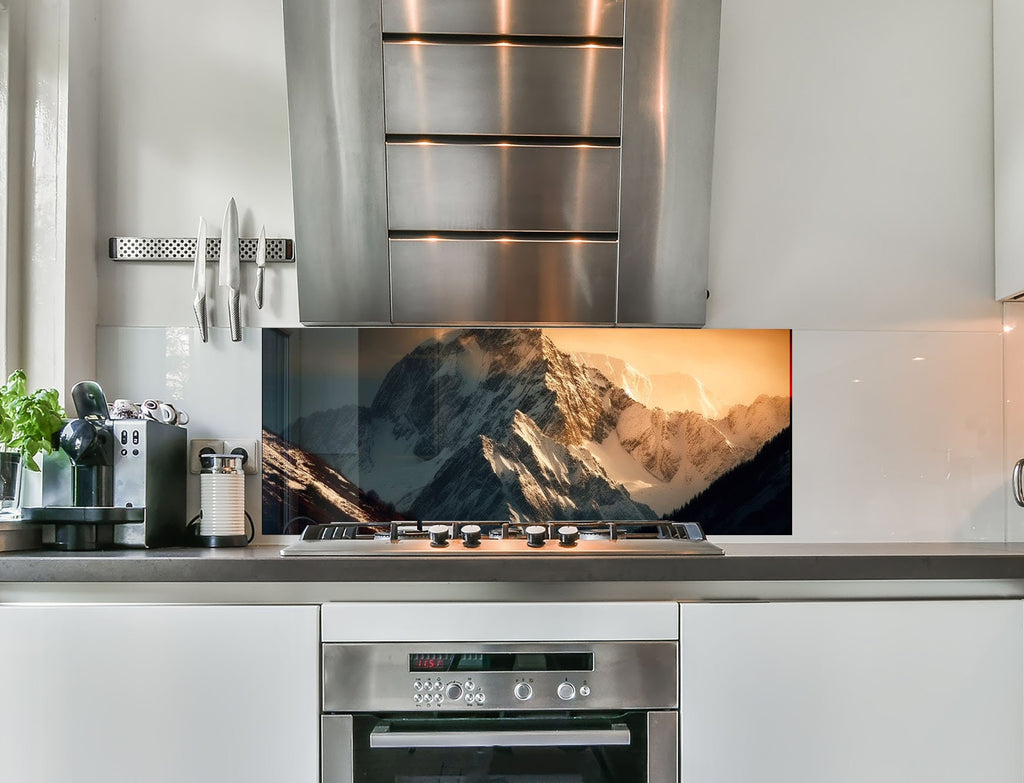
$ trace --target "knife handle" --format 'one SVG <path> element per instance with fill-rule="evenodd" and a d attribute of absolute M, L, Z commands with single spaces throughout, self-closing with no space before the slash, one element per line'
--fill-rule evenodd
<path fill-rule="evenodd" d="M 235 342 L 241 341 L 240 308 L 240 292 L 236 289 L 230 291 L 229 308 L 229 323 L 231 336 L 231 340 Z"/>
<path fill-rule="evenodd" d="M 262 266 L 258 266 L 256 270 L 256 279 L 254 295 L 254 302 L 257 309 L 262 309 L 263 305 L 264 287 L 264 274 L 265 270 Z"/>
<path fill-rule="evenodd" d="M 208 342 L 208 327 L 205 296 L 197 294 L 194 300 L 193 306 L 202 342 Z"/>

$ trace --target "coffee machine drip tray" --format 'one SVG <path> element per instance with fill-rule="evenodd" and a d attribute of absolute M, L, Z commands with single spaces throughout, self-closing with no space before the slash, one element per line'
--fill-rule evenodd
<path fill-rule="evenodd" d="M 42 507 L 22 507 L 22 522 L 38 523 L 52 525 L 52 542 L 44 533 L 44 542 L 58 549 L 70 551 L 97 550 L 115 545 L 114 529 L 116 525 L 145 522 L 145 507 L 67 506 L 47 506 Z"/>
<path fill-rule="evenodd" d="M 44 507 L 22 507 L 21 512 L 22 521 L 37 523 L 62 524 L 117 524 L 141 522 L 145 521 L 145 509 L 138 507 L 74 506 L 48 506 Z"/>

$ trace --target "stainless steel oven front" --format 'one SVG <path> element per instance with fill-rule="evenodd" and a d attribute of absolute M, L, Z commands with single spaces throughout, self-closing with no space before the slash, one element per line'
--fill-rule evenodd
<path fill-rule="evenodd" d="M 322 780 L 326 783 L 674 783 L 678 780 L 679 719 L 678 714 L 678 644 L 673 641 L 450 643 L 433 641 L 422 643 L 327 643 L 323 645 Z"/>

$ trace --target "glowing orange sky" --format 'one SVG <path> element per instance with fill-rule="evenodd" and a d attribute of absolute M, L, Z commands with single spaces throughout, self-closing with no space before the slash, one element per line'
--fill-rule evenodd
<path fill-rule="evenodd" d="M 786 396 L 790 395 L 790 334 L 787 330 L 545 328 L 544 332 L 561 350 L 609 355 L 625 361 L 656 382 L 654 403 L 669 410 L 681 409 L 673 405 L 671 385 L 667 388 L 662 377 L 678 373 L 696 376 L 718 405 L 749 404 L 760 394 Z M 360 382 L 368 387 L 361 391 L 363 404 L 368 404 L 385 372 L 409 351 L 430 337 L 443 338 L 448 328 L 376 329 L 358 329 Z M 341 366 L 325 359 L 333 352 L 352 353 L 352 348 L 341 342 L 336 348 L 321 347 L 311 353 L 319 365 Z"/>
<path fill-rule="evenodd" d="M 748 404 L 760 394 L 790 396 L 790 334 L 788 330 L 654 329 L 575 329 L 545 329 L 544 333 L 561 349 L 568 352 L 584 352 L 610 355 L 624 360 L 649 377 L 677 373 L 692 375 L 704 384 L 709 393 L 727 404 Z"/>

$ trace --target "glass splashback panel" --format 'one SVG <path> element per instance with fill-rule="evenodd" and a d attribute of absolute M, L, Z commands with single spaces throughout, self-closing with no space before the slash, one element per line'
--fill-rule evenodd
<path fill-rule="evenodd" d="M 784 330 L 319 328 L 263 331 L 263 534 L 298 534 L 308 522 L 364 521 L 369 524 L 396 519 L 500 521 L 696 519 L 709 535 L 791 534 L 791 334 Z"/>

